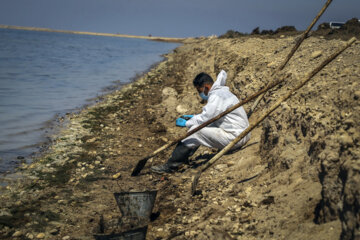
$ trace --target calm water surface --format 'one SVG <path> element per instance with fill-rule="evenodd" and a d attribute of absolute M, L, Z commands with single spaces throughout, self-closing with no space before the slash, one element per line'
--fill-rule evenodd
<path fill-rule="evenodd" d="M 0 173 L 12 170 L 19 162 L 18 156 L 22 156 L 28 159 L 30 154 L 37 151 L 39 145 L 46 140 L 45 134 L 47 123 L 58 116 L 87 104 L 89 100 L 103 93 L 101 89 L 113 85 L 115 81 L 121 84 L 129 83 L 134 76 L 162 59 L 161 55 L 175 48 L 178 44 L 158 42 L 136 39 L 66 34 L 60 33 L 38 32 L 16 30 L 0 29 Z"/>

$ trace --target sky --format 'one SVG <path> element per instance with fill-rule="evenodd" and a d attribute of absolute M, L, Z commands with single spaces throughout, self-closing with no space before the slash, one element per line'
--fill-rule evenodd
<path fill-rule="evenodd" d="M 195 37 L 225 34 L 227 30 L 232 30 L 249 33 L 256 27 L 260 27 L 260 30 L 276 28 L 287 25 L 294 26 L 299 30 L 305 30 L 323 6 L 327 0 L 187 0 L 1 0 L 0 7 L 0 24 L 33 27 L 49 28 L 63 30 L 69 30 L 138 35 L 146 35 L 170 37 Z M 360 0 L 334 0 L 317 23 L 335 21 L 344 22 L 354 17 L 360 18 Z"/>

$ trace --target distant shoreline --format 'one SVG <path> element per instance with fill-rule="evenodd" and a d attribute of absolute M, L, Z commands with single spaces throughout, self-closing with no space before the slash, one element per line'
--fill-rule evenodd
<path fill-rule="evenodd" d="M 144 39 L 156 41 L 173 42 L 182 42 L 187 38 L 171 38 L 167 37 L 147 36 L 143 36 L 133 35 L 121 34 L 103 33 L 87 32 L 79 31 L 63 30 L 59 30 L 47 28 L 29 27 L 16 26 L 8 25 L 1 25 L 0 23 L 0 29 L 12 29 L 23 30 L 34 31 L 51 32 L 64 33 L 71 34 L 90 35 L 99 36 L 116 37 L 129 38 Z"/>

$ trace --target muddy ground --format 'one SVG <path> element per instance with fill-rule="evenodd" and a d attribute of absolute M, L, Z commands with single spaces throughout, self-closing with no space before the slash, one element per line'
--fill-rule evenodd
<path fill-rule="evenodd" d="M 360 129 L 358 122 L 360 115 L 360 45 L 358 41 L 326 67 L 252 132 L 252 138 L 243 149 L 227 154 L 201 176 L 198 186 L 199 193 L 195 196 L 190 196 L 191 177 L 201 165 L 215 155 L 218 150 L 201 147 L 186 165 L 177 173 L 165 175 L 152 174 L 149 170 L 150 165 L 162 163 L 170 156 L 172 148 L 149 160 L 140 176 L 130 177 L 131 172 L 137 161 L 169 141 L 185 133 L 186 129 L 175 127 L 175 120 L 180 114 L 200 113 L 202 106 L 199 96 L 192 85 L 192 80 L 199 72 L 206 71 L 214 78 L 222 68 L 228 72 L 227 86 L 242 100 L 265 85 L 271 78 L 271 74 L 286 56 L 294 44 L 297 36 L 283 36 L 271 39 L 262 39 L 255 36 L 247 36 L 234 39 L 201 39 L 189 41 L 166 55 L 166 59 L 132 84 L 107 96 L 99 103 L 65 119 L 66 127 L 52 139 L 52 145 L 46 153 L 30 165 L 23 165 L 19 169 L 24 177 L 3 189 L 1 194 L 0 235 L 1 239 L 93 239 L 93 235 L 103 233 L 108 234 L 127 230 L 135 227 L 123 220 L 112 193 L 126 191 L 158 190 L 152 221 L 148 225 L 147 239 L 355 239 L 360 237 L 359 223 L 360 179 L 359 143 Z M 284 71 L 292 75 L 287 81 L 266 95 L 251 118 L 252 122 L 300 79 L 345 43 L 339 39 L 328 40 L 323 37 L 315 36 L 305 40 Z M 250 103 L 245 106 L 246 111 L 251 107 Z"/>

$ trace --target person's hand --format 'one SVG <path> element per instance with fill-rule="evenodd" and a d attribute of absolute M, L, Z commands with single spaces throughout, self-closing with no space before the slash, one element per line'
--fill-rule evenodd
<path fill-rule="evenodd" d="M 187 120 L 184 120 L 186 119 L 179 117 L 181 118 L 176 119 L 176 126 L 182 127 L 186 127 L 186 124 Z"/>
<path fill-rule="evenodd" d="M 180 117 L 186 120 L 192 119 L 191 118 L 195 115 L 183 115 Z"/>

